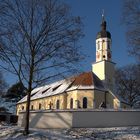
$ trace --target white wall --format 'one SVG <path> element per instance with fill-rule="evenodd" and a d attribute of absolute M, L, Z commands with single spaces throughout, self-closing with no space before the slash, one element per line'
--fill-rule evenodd
<path fill-rule="evenodd" d="M 71 128 L 72 126 L 71 127 L 72 123 L 72 113 L 66 112 L 67 113 L 63 112 L 34 112 L 30 113 L 30 127 L 33 128 Z M 18 125 L 19 126 L 20 126 L 24 127 L 25 121 L 24 122 L 25 114 L 23 113 L 21 114 L 19 114 Z"/>
<path fill-rule="evenodd" d="M 140 126 L 140 111 L 94 111 L 90 112 L 91 111 L 87 112 L 74 112 L 73 117 L 73 122 L 72 126 L 75 127 L 113 127 L 130 126 Z"/>
<path fill-rule="evenodd" d="M 82 110 L 78 111 L 75 110 L 71 111 L 45 111 L 40 112 L 34 111 L 30 113 L 30 127 L 35 128 L 59 128 L 84 127 L 108 127 L 133 126 L 140 126 L 140 111 L 98 111 L 88 110 L 84 111 Z M 25 123 L 24 124 L 25 115 L 24 113 L 20 113 L 19 116 L 18 125 L 23 127 Z"/>

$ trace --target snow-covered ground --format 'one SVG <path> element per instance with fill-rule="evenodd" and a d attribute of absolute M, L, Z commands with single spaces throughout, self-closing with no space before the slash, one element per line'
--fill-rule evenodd
<path fill-rule="evenodd" d="M 16 126 L 0 126 L 0 140 L 71 140 L 75 139 L 86 140 L 124 140 L 140 140 L 140 127 L 125 127 L 107 128 L 82 128 L 64 129 L 30 129 L 30 133 L 28 136 L 24 136 L 23 133 L 23 129 Z"/>

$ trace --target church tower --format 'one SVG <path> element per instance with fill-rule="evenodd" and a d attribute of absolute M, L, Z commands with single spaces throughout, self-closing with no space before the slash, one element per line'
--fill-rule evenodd
<path fill-rule="evenodd" d="M 111 42 L 111 36 L 110 32 L 109 32 L 106 30 L 107 24 L 105 20 L 104 15 L 102 15 L 101 30 L 102 31 L 98 32 L 96 39 L 96 62 L 92 64 L 92 70 L 104 83 L 107 89 L 112 90 L 110 91 L 114 92 L 114 74 L 115 70 L 114 68 L 115 64 L 116 63 L 112 62 L 112 57 L 111 44 L 112 40 Z"/>

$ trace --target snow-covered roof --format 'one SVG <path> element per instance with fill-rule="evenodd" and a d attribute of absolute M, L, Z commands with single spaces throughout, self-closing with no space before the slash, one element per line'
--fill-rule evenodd
<path fill-rule="evenodd" d="M 33 91 L 32 89 L 31 96 L 31 100 L 39 99 L 40 98 L 44 98 L 50 96 L 56 95 L 59 94 L 73 90 L 83 89 L 88 90 L 86 89 L 90 90 L 88 89 L 94 90 L 92 89 L 97 89 L 101 90 L 106 91 L 106 90 L 102 82 L 94 73 L 90 72 L 85 72 L 83 73 L 79 74 L 81 75 L 75 76 L 70 78 L 55 82 L 51 84 L 47 85 L 37 88 L 36 87 Z M 27 96 L 25 96 L 25 97 L 21 99 L 18 103 L 21 103 L 26 101 L 27 100 Z"/>

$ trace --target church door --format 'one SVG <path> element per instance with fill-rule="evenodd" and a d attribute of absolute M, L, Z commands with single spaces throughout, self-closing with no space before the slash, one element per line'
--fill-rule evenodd
<path fill-rule="evenodd" d="M 85 96 L 83 99 L 83 108 L 87 108 L 87 98 Z"/>

